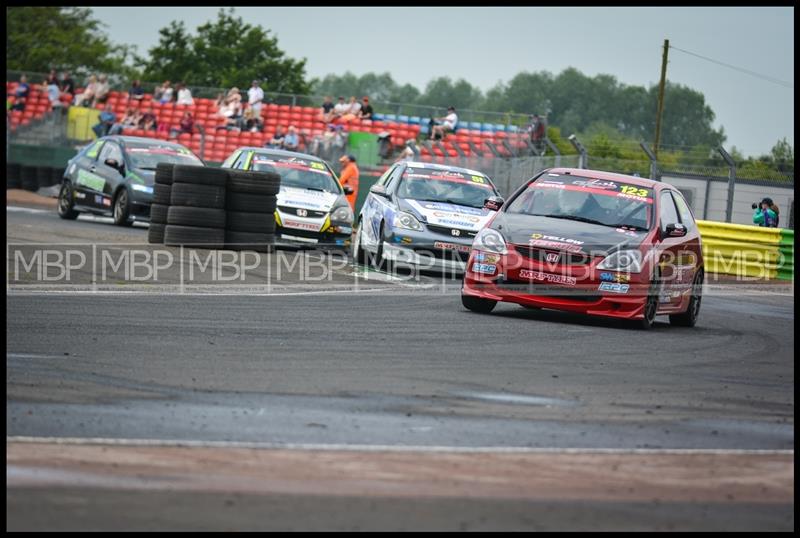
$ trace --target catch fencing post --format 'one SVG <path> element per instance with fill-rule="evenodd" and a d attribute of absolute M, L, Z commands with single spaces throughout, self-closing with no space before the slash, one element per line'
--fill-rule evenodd
<path fill-rule="evenodd" d="M 588 165 L 587 152 L 584 146 L 580 142 L 574 133 L 568 137 L 568 139 L 576 150 L 579 152 L 579 163 L 578 168 L 582 169 L 586 169 Z"/>
<path fill-rule="evenodd" d="M 657 160 L 655 155 L 645 143 L 646 142 L 639 142 L 642 149 L 648 157 L 650 161 L 650 179 L 658 182 L 657 169 Z"/>
<path fill-rule="evenodd" d="M 733 159 L 723 147 L 719 146 L 717 149 L 721 156 L 725 160 L 729 167 L 728 191 L 728 195 L 726 209 L 726 223 L 732 223 L 732 210 L 736 176 L 736 165 Z"/>

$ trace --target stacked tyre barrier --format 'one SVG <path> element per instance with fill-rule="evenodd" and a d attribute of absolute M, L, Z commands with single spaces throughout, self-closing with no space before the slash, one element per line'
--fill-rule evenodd
<path fill-rule="evenodd" d="M 702 237 L 704 261 L 706 272 L 764 279 L 793 280 L 794 230 L 760 227 L 699 220 L 698 225 Z"/>
<path fill-rule="evenodd" d="M 155 177 L 153 201 L 150 210 L 150 224 L 148 232 L 148 242 L 159 244 L 164 243 L 164 235 L 167 222 L 167 214 L 170 203 L 173 169 L 175 164 L 162 163 L 158 163 L 156 168 Z"/>
<path fill-rule="evenodd" d="M 21 165 L 17 163 L 7 163 L 7 189 L 20 189 L 22 184 L 20 175 L 21 173 Z"/>
<path fill-rule="evenodd" d="M 226 203 L 227 221 L 225 235 L 225 247 L 231 250 L 254 250 L 260 252 L 271 252 L 275 239 L 275 213 L 280 182 L 280 175 L 273 173 L 230 170 L 227 185 L 227 199 Z"/>
<path fill-rule="evenodd" d="M 227 170 L 218 168 L 200 166 L 174 165 L 172 173 L 172 184 L 170 190 L 170 199 L 164 231 L 164 244 L 171 246 L 182 246 L 213 249 L 224 248 L 226 216 L 225 206 L 227 175 Z"/>

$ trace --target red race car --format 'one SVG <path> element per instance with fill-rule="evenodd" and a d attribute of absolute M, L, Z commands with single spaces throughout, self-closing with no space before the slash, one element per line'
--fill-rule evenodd
<path fill-rule="evenodd" d="M 698 318 L 704 274 L 701 238 L 690 208 L 680 192 L 671 185 L 642 178 L 591 170 L 558 168 L 544 171 L 520 187 L 506 202 L 496 197 L 486 198 L 485 207 L 496 210 L 495 215 L 475 237 L 462 283 L 462 304 L 470 310 L 489 314 L 499 301 L 516 303 L 529 308 L 546 308 L 636 320 L 644 328 L 651 328 L 656 315 L 668 315 L 673 325 L 694 326 Z"/>

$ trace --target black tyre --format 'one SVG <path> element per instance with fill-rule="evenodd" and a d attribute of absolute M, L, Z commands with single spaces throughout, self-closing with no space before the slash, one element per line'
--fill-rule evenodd
<path fill-rule="evenodd" d="M 170 206 L 159 204 L 152 203 L 150 207 L 150 222 L 156 224 L 167 224 L 167 212 Z"/>
<path fill-rule="evenodd" d="M 20 165 L 17 163 L 7 163 L 7 189 L 19 189 L 22 185 L 20 177 Z"/>
<path fill-rule="evenodd" d="M 280 189 L 280 175 L 270 172 L 255 172 L 236 170 L 229 170 L 228 190 L 232 192 L 246 193 L 262 195 L 277 195 Z"/>
<path fill-rule="evenodd" d="M 171 163 L 159 163 L 156 165 L 155 180 L 156 184 L 168 185 L 172 185 L 173 181 L 173 170 L 175 165 Z"/>
<path fill-rule="evenodd" d="M 130 196 L 126 188 L 119 189 L 113 201 L 113 210 L 112 212 L 114 223 L 119 226 L 132 226 L 133 222 L 130 218 Z"/>
<path fill-rule="evenodd" d="M 229 211 L 227 214 L 227 222 L 226 226 L 228 230 L 255 233 L 271 234 L 275 232 L 275 218 L 274 213 L 262 213 L 240 212 Z"/>
<path fill-rule="evenodd" d="M 153 203 L 168 206 L 170 205 L 171 197 L 171 185 L 164 184 L 160 184 L 156 183 L 154 186 L 154 190 Z"/>
<path fill-rule="evenodd" d="M 225 187 L 221 187 L 209 185 L 199 185 L 175 182 L 172 186 L 172 190 L 169 205 L 225 209 Z"/>
<path fill-rule="evenodd" d="M 275 237 L 274 234 L 254 233 L 231 231 L 229 229 L 225 234 L 225 248 L 231 250 L 254 250 L 260 252 L 272 252 L 274 248 Z"/>
<path fill-rule="evenodd" d="M 490 313 L 495 308 L 497 301 L 485 299 L 465 294 L 462 293 L 461 297 L 462 305 L 471 311 L 479 313 Z"/>
<path fill-rule="evenodd" d="M 158 223 L 151 223 L 148 232 L 148 243 L 155 244 L 163 244 L 166 225 Z"/>
<path fill-rule="evenodd" d="M 351 254 L 354 260 L 358 263 L 365 265 L 367 264 L 367 254 L 362 245 L 362 231 L 363 223 L 360 219 L 354 233 L 353 239 L 351 243 Z"/>
<path fill-rule="evenodd" d="M 79 216 L 79 212 L 74 210 L 74 199 L 73 199 L 71 183 L 67 181 L 62 183 L 59 195 L 57 210 L 59 217 L 66 220 L 75 220 Z"/>
<path fill-rule="evenodd" d="M 687 327 L 694 327 L 698 319 L 702 297 L 702 291 L 704 279 L 704 274 L 701 268 L 696 275 L 692 287 L 692 294 L 686 312 L 679 314 L 669 315 L 669 320 L 672 325 Z"/>
<path fill-rule="evenodd" d="M 36 167 L 30 166 L 22 165 L 20 169 L 20 174 L 21 184 L 22 188 L 29 191 L 34 192 L 38 190 L 38 186 L 37 173 Z"/>
<path fill-rule="evenodd" d="M 658 307 L 661 288 L 661 283 L 657 272 L 653 277 L 646 298 L 644 307 L 643 318 L 639 323 L 640 327 L 645 330 L 649 330 L 652 326 L 655 320 L 656 314 Z"/>
<path fill-rule="evenodd" d="M 211 249 L 220 249 L 224 247 L 225 241 L 225 229 L 214 228 L 172 225 L 168 224 L 165 228 L 164 237 L 164 244 L 172 246 L 181 246 Z"/>
<path fill-rule="evenodd" d="M 228 170 L 220 168 L 200 166 L 182 165 L 175 165 L 173 172 L 173 183 L 183 183 L 197 185 L 208 185 L 220 187 L 225 187 L 227 182 L 228 174 Z"/>
<path fill-rule="evenodd" d="M 44 166 L 36 166 L 36 175 L 38 188 L 47 187 L 51 186 L 52 174 L 52 167 Z"/>
<path fill-rule="evenodd" d="M 167 224 L 173 225 L 192 226 L 210 228 L 219 228 L 224 229 L 226 224 L 226 213 L 224 209 L 220 209 L 193 207 L 186 207 L 173 205 L 168 208 L 167 217 Z"/>
<path fill-rule="evenodd" d="M 277 199 L 276 195 L 261 195 L 228 191 L 226 194 L 226 209 L 230 211 L 273 214 L 277 206 Z"/>

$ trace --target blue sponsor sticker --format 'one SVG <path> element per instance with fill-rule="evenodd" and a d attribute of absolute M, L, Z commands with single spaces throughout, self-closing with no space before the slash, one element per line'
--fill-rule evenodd
<path fill-rule="evenodd" d="M 617 293 L 628 293 L 629 288 L 629 284 L 612 283 L 604 282 L 600 284 L 599 289 L 601 291 L 605 291 Z"/>
<path fill-rule="evenodd" d="M 494 274 L 496 270 L 496 265 L 492 264 L 488 264 L 474 263 L 472 267 L 473 272 L 485 273 L 490 274 Z"/>
<path fill-rule="evenodd" d="M 600 278 L 602 281 L 609 282 L 613 282 L 614 278 L 614 275 L 610 273 L 605 272 L 600 274 Z"/>
<path fill-rule="evenodd" d="M 95 203 L 99 205 L 103 204 L 103 197 L 99 195 L 95 195 Z"/>

